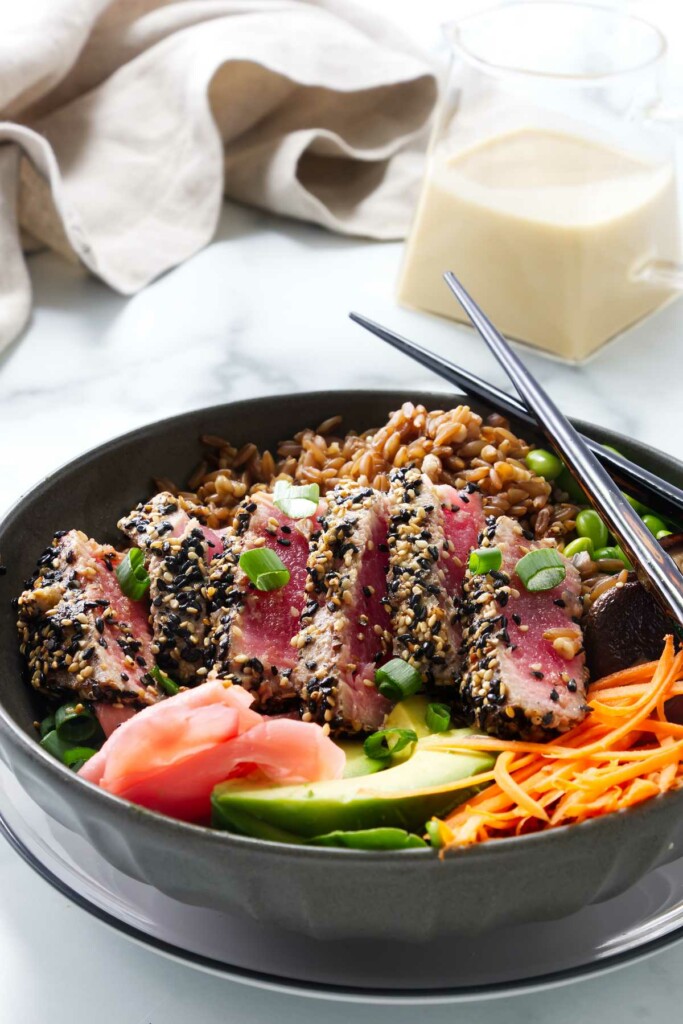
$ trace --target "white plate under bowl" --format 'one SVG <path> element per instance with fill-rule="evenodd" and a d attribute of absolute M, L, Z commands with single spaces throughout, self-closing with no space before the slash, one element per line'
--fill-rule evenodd
<path fill-rule="evenodd" d="M 498 929 L 493 933 L 421 944 L 317 940 L 261 924 L 250 919 L 187 906 L 117 871 L 82 839 L 50 819 L 24 792 L 8 768 L 0 761 L 0 831 L 34 870 L 79 906 L 133 940 L 183 963 L 247 984 L 321 998 L 388 1004 L 453 1003 L 493 998 L 564 984 L 619 968 L 683 940 L 683 859 L 651 872 L 626 893 L 559 921 Z"/>

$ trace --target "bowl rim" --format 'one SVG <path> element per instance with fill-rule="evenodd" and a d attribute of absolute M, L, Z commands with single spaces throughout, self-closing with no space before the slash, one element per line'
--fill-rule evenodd
<path fill-rule="evenodd" d="M 81 796 L 96 806 L 104 800 L 112 813 L 126 821 L 135 818 L 188 839 L 196 838 L 209 843 L 304 859 L 324 857 L 329 861 L 390 863 L 416 861 L 433 863 L 435 850 L 431 847 L 402 850 L 367 850 L 288 843 L 247 836 L 179 820 L 125 800 L 80 777 L 47 753 L 33 738 L 15 723 L 0 700 L 0 731 L 36 764 L 47 770 L 59 784 L 74 784 L 81 787 Z M 57 483 L 73 470 L 85 467 L 126 442 L 139 441 L 163 431 L 165 427 L 193 421 L 198 415 L 207 419 L 233 411 L 236 407 L 290 399 L 313 400 L 337 397 L 341 402 L 350 395 L 366 398 L 402 395 L 401 400 L 423 402 L 438 398 L 471 400 L 456 392 L 369 388 L 363 389 L 348 388 L 311 391 L 260 396 L 198 408 L 150 422 L 110 438 L 67 461 L 35 483 L 12 503 L 0 520 L 0 530 L 12 525 L 23 513 L 25 504 L 38 496 L 43 487 Z M 587 835 L 610 827 L 610 822 L 647 816 L 663 804 L 683 800 L 683 788 L 658 795 L 634 806 L 574 824 L 565 825 L 546 830 L 459 848 L 439 853 L 439 860 L 445 863 L 458 863 L 465 857 L 482 859 L 504 856 L 511 851 L 522 850 L 534 845 L 562 842 L 567 835 Z M 602 432 L 627 445 L 634 444 L 683 472 L 683 464 L 674 457 L 611 429 L 572 418 L 573 422 L 588 433 Z M 487 403 L 475 401 L 478 406 L 487 407 Z M 11 757 L 6 764 L 12 770 Z"/>

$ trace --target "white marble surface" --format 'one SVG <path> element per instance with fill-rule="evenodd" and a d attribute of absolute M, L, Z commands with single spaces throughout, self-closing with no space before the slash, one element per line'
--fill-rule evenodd
<path fill-rule="evenodd" d="M 238 207 L 226 206 L 215 244 L 129 301 L 54 256 L 44 253 L 31 260 L 37 310 L 28 332 L 0 358 L 0 511 L 40 477 L 87 447 L 157 417 L 208 404 L 256 395 L 342 386 L 441 387 L 441 383 L 348 322 L 347 312 L 353 308 L 399 329 L 503 386 L 503 376 L 471 332 L 455 325 L 398 309 L 392 293 L 402 247 L 333 237 L 317 229 L 281 221 Z M 342 1022 L 350 1008 L 261 992 L 180 967 L 135 946 L 87 916 L 40 880 L 0 841 L 0 1020 L 5 1024 L 50 1020 L 52 1024 L 179 1024 L 191 1020 L 256 1024 L 269 1019 Z M 600 352 L 590 363 L 574 368 L 530 355 L 529 363 L 565 411 L 617 429 L 671 453 L 680 453 L 683 419 L 679 365 L 683 327 L 683 304 L 675 303 Z M 433 1007 L 420 1013 L 430 1023 L 459 1019 L 475 1024 L 594 1021 L 660 1021 L 678 1014 L 683 993 L 683 949 L 674 949 L 618 973 L 553 992 L 458 1009 Z M 415 1009 L 353 1009 L 357 1022 L 413 1021 Z"/>

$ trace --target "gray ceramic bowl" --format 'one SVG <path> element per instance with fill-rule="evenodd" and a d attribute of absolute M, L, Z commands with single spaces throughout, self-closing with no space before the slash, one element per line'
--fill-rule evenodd
<path fill-rule="evenodd" d="M 577 826 L 510 840 L 499 840 L 438 859 L 433 851 L 371 852 L 288 846 L 190 826 L 133 806 L 74 776 L 38 746 L 32 724 L 36 713 L 28 687 L 21 681 L 21 665 L 10 603 L 56 529 L 76 527 L 101 540 L 116 540 L 116 519 L 149 493 L 151 474 L 183 480 L 198 460 L 198 436 L 205 432 L 229 437 L 238 445 L 250 439 L 267 446 L 332 414 L 343 413 L 345 428 L 363 429 L 383 422 L 389 411 L 408 399 L 439 409 L 458 400 L 441 394 L 340 391 L 251 400 L 188 413 L 137 430 L 85 454 L 40 483 L 17 504 L 0 526 L 0 551 L 9 571 L 0 580 L 0 754 L 30 797 L 48 814 L 91 844 L 117 869 L 185 903 L 245 914 L 293 930 L 325 938 L 358 936 L 417 941 L 457 932 L 479 932 L 508 924 L 558 918 L 625 891 L 650 869 L 683 854 L 683 792 L 666 795 L 634 809 Z M 683 486 L 683 465 L 657 452 L 605 430 L 580 424 L 587 433 L 618 448 L 652 470 Z"/>

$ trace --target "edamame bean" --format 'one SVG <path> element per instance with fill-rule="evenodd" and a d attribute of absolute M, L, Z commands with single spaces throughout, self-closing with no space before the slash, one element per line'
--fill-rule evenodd
<path fill-rule="evenodd" d="M 642 516 L 648 513 L 648 508 L 641 501 L 622 491 L 623 498 L 624 497 L 638 514 Z"/>
<path fill-rule="evenodd" d="M 529 452 L 525 458 L 525 462 L 529 470 L 539 476 L 550 481 L 555 480 L 562 472 L 564 468 L 563 462 L 555 455 L 548 450 L 540 449 L 536 449 Z"/>
<path fill-rule="evenodd" d="M 563 553 L 566 558 L 571 558 L 580 552 L 587 551 L 593 556 L 593 543 L 589 537 L 582 536 L 575 539 L 565 546 Z"/>
<path fill-rule="evenodd" d="M 611 560 L 618 558 L 618 560 L 622 561 L 628 569 L 632 569 L 633 567 L 626 554 L 617 544 L 615 547 L 609 548 L 597 548 L 593 555 L 596 562 L 603 558 L 608 558 Z"/>
<path fill-rule="evenodd" d="M 584 509 L 578 515 L 576 521 L 576 529 L 579 537 L 585 537 L 590 539 L 594 549 L 601 548 L 607 546 L 608 540 L 608 529 L 596 511 L 592 509 Z"/>
<path fill-rule="evenodd" d="M 633 566 L 626 554 L 620 546 L 617 546 L 615 549 L 618 558 L 620 558 L 623 563 L 628 570 L 632 570 Z"/>
<path fill-rule="evenodd" d="M 594 560 L 607 560 L 605 559 L 613 560 L 619 558 L 616 546 L 604 546 L 594 549 L 593 556 Z"/>
<path fill-rule="evenodd" d="M 647 514 L 642 516 L 643 521 L 652 534 L 656 536 L 659 531 L 666 530 L 666 524 L 657 516 L 651 514 Z"/>
<path fill-rule="evenodd" d="M 579 485 L 566 467 L 565 467 L 555 481 L 558 488 L 567 493 L 573 502 L 585 504 L 586 499 L 584 494 Z"/>

